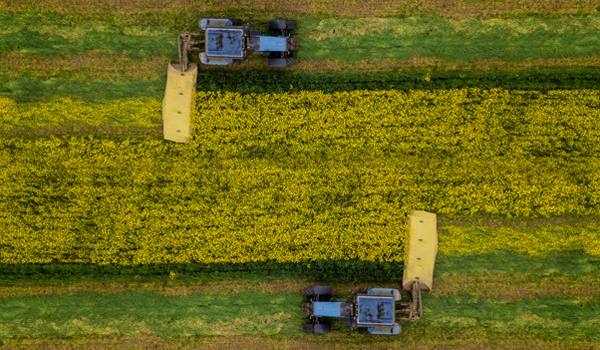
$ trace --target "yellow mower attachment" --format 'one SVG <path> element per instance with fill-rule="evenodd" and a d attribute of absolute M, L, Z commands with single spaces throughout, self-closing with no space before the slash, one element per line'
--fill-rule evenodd
<path fill-rule="evenodd" d="M 399 320 L 417 321 L 423 316 L 422 297 L 421 290 L 431 290 L 433 285 L 433 274 L 437 250 L 437 219 L 436 214 L 423 211 L 411 211 L 409 219 L 409 237 L 402 284 L 403 289 L 411 292 L 410 301 L 399 303 L 404 308 L 396 312 L 400 314 Z"/>
<path fill-rule="evenodd" d="M 180 143 L 185 143 L 189 142 L 192 131 L 191 116 L 193 108 L 195 95 L 195 87 L 197 79 L 198 67 L 193 63 L 189 63 L 185 71 L 181 70 L 181 65 L 177 64 L 169 64 L 167 75 L 167 80 L 162 109 L 163 123 L 163 135 L 164 139 Z"/>
<path fill-rule="evenodd" d="M 433 285 L 433 275 L 438 243 L 437 230 L 437 219 L 436 214 L 424 211 L 411 211 L 409 221 L 409 238 L 407 255 L 403 277 L 403 289 L 409 290 L 413 287 L 413 283 L 417 284 L 418 289 L 430 290 Z"/>

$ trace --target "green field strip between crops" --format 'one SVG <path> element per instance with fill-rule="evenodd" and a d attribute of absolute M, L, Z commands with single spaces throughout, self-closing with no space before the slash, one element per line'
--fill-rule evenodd
<path fill-rule="evenodd" d="M 93 293 L 80 293 L 58 296 L 43 296 L 9 299 L 3 300 L 0 321 L 0 340 L 16 336 L 52 336 L 63 337 L 79 335 L 133 334 L 142 332 L 164 336 L 182 336 L 236 334 L 300 334 L 302 329 L 295 329 L 301 318 L 297 309 L 302 299 L 300 294 L 281 294 L 275 295 L 259 292 L 249 292 L 233 295 L 226 293 L 197 294 L 184 298 L 166 297 L 156 293 L 133 292 L 103 296 Z"/>
<path fill-rule="evenodd" d="M 95 102 L 109 102 L 112 100 L 142 98 L 148 97 L 150 98 L 161 99 L 164 94 L 166 79 L 149 80 L 143 81 L 123 80 L 109 81 L 105 80 L 52 78 L 48 79 L 24 78 L 19 78 L 4 80 L 0 79 L 0 95 L 20 101 L 26 102 L 51 101 L 57 98 L 67 98 L 80 99 Z M 160 114 L 160 109 L 156 111 Z"/>
<path fill-rule="evenodd" d="M 0 33 L 0 53 L 4 54 L 16 51 L 23 53 L 52 56 L 82 52 L 93 50 L 101 52 L 118 52 L 129 58 L 143 58 L 153 56 L 173 56 L 177 53 L 176 39 L 179 31 L 171 30 L 161 27 L 121 27 L 108 22 L 90 21 L 86 23 L 73 23 L 55 15 L 50 16 L 42 14 L 18 14 L 7 12 L 0 12 L 0 19 L 3 23 L 3 29 Z"/>
<path fill-rule="evenodd" d="M 340 91 L 367 90 L 424 90 L 468 88 L 473 87 L 485 89 L 503 88 L 508 89 L 546 91 L 556 89 L 599 89 L 600 70 L 588 68 L 558 68 L 556 69 L 540 69 L 511 72 L 496 71 L 492 72 L 437 72 L 423 71 L 393 73 L 385 72 L 367 74 L 352 72 L 304 73 L 300 72 L 272 72 L 200 71 L 197 87 L 197 91 L 227 91 L 243 93 L 274 93 L 308 91 L 321 91 L 329 93 Z M 47 79 L 27 77 L 5 78 L 0 77 L 0 96 L 27 103 L 36 102 L 48 102 L 58 98 L 82 99 L 86 101 L 105 103 L 119 99 L 131 99 L 148 98 L 163 99 L 166 77 L 140 81 L 122 80 L 75 79 L 56 77 Z"/>
<path fill-rule="evenodd" d="M 485 73 L 484 77 L 488 80 L 500 73 L 511 73 L 517 76 L 530 75 L 532 71 L 543 79 L 544 71 L 555 71 L 552 77 L 555 84 L 578 69 L 595 72 L 600 63 L 600 55 L 592 55 L 558 58 L 543 58 L 531 60 L 511 61 L 495 59 L 478 60 L 471 62 L 460 62 L 446 61 L 430 57 L 416 56 L 403 60 L 391 60 L 376 62 L 365 60 L 350 62 L 335 61 L 331 59 L 300 61 L 294 66 L 281 71 L 273 70 L 268 68 L 264 57 L 255 54 L 246 65 L 238 66 L 220 66 L 202 65 L 199 72 L 205 76 L 223 74 L 222 80 L 229 81 L 228 75 L 241 75 L 248 80 L 250 71 L 265 75 L 281 72 L 300 77 L 312 73 L 335 73 L 339 75 L 350 72 L 363 74 L 394 73 L 421 73 L 420 78 L 428 77 L 430 83 L 433 74 L 434 81 L 439 80 L 438 73 L 452 72 L 457 76 L 472 75 L 476 73 Z M 14 52 L 0 56 L 0 82 L 7 84 L 14 80 L 33 79 L 44 81 L 52 79 L 98 81 L 122 81 L 131 80 L 140 81 L 164 79 L 167 64 L 174 61 L 171 57 L 155 56 L 139 59 L 131 59 L 119 53 L 104 53 L 96 51 L 87 51 L 82 53 L 66 54 L 55 57 Z M 321 74 L 312 74 L 312 83 L 321 84 Z M 361 79 L 358 77 L 353 79 L 358 85 Z M 555 87 L 568 88 L 572 83 L 568 85 Z"/>
<path fill-rule="evenodd" d="M 154 264 L 130 266 L 81 264 L 0 264 L 0 284 L 4 286 L 14 286 L 31 287 L 47 285 L 62 285 L 88 281 L 106 283 L 166 283 L 175 279 L 183 283 L 231 281 L 266 282 L 275 282 L 280 280 L 342 283 L 361 282 L 398 283 L 402 281 L 403 263 L 375 263 L 364 261 L 310 261 L 295 263 L 280 263 L 269 261 L 260 263 L 166 264 Z M 478 275 L 493 274 L 509 276 L 522 275 L 540 283 L 547 278 L 565 278 L 584 279 L 588 276 L 597 276 L 600 271 L 600 258 L 576 252 L 551 253 L 545 256 L 532 257 L 505 251 L 500 251 L 492 253 L 452 256 L 438 255 L 435 268 L 435 276 L 443 278 L 456 274 Z"/>
<path fill-rule="evenodd" d="M 400 288 L 401 283 L 387 280 L 366 282 L 362 281 L 346 282 L 302 279 L 298 276 L 276 280 L 265 279 L 259 280 L 238 279 L 234 280 L 202 280 L 202 275 L 194 276 L 180 276 L 178 272 L 170 271 L 167 279 L 160 280 L 155 276 L 138 277 L 112 281 L 95 279 L 65 280 L 55 283 L 48 279 L 43 281 L 30 280 L 26 283 L 16 283 L 12 284 L 0 283 L 0 300 L 10 298 L 29 296 L 62 295 L 77 293 L 95 293 L 106 295 L 135 292 L 156 292 L 169 297 L 185 297 L 199 293 L 227 293 L 236 294 L 248 292 L 263 292 L 271 294 L 297 293 L 310 284 L 326 284 L 332 286 L 339 296 L 348 298 L 347 291 L 365 287 Z M 427 294 L 437 298 L 445 298 L 459 294 L 468 294 L 482 301 L 500 301 L 507 302 L 529 300 L 536 300 L 540 298 L 559 298 L 584 302 L 600 300 L 600 275 L 593 273 L 578 275 L 553 274 L 544 276 L 527 273 L 493 273 L 489 272 L 477 273 L 452 272 L 440 273 L 436 271 L 434 289 Z"/>
<path fill-rule="evenodd" d="M 102 295 L 94 293 L 78 293 L 63 295 L 20 297 L 4 299 L 0 315 L 0 340 L 16 337 L 65 337 L 114 334 L 133 335 L 141 333 L 162 336 L 184 336 L 254 334 L 272 335 L 276 334 L 301 335 L 301 325 L 304 321 L 300 313 L 301 293 L 273 294 L 258 292 L 247 292 L 238 294 L 218 293 L 194 294 L 184 298 L 163 296 L 157 293 L 145 292 L 129 292 L 120 294 Z M 464 293 L 445 298 L 436 298 L 428 295 L 424 296 L 424 318 L 416 324 L 407 324 L 401 337 L 394 337 L 393 342 L 401 342 L 403 338 L 418 337 L 424 333 L 439 334 L 432 339 L 460 339 L 466 332 L 473 336 L 490 337 L 521 336 L 526 339 L 596 341 L 600 339 L 596 328 L 600 322 L 600 301 L 583 302 L 553 298 L 509 302 L 495 301 L 482 301 Z M 342 333 L 347 326 L 335 323 L 335 330 Z"/>
<path fill-rule="evenodd" d="M 15 52 L 0 57 L 0 79 L 7 82 L 13 79 L 22 78 L 32 78 L 45 80 L 59 78 L 73 80 L 106 80 L 111 81 L 128 80 L 143 81 L 164 78 L 166 73 L 165 68 L 170 60 L 168 57 L 154 56 L 142 59 L 132 59 L 117 53 L 103 53 L 96 51 L 87 51 L 82 53 L 66 54 L 56 57 L 51 57 L 40 55 L 34 55 Z M 594 62 L 591 58 L 587 61 Z"/>
<path fill-rule="evenodd" d="M 566 18 L 546 19 L 535 17 L 524 19 L 503 19 L 451 21 L 438 18 L 413 18 L 352 20 L 346 19 L 306 20 L 300 22 L 298 35 L 301 40 L 301 49 L 298 54 L 298 59 L 335 59 L 343 61 L 353 61 L 367 58 L 375 61 L 390 59 L 405 59 L 415 56 L 428 56 L 450 61 L 471 61 L 481 59 L 497 58 L 507 60 L 519 60 L 543 57 L 563 57 L 600 52 L 598 32 L 600 28 L 600 17 L 588 16 L 578 25 L 574 18 Z M 589 29 L 589 35 L 584 34 Z"/>
<path fill-rule="evenodd" d="M 555 57 L 571 57 L 600 54 L 600 14 L 583 17 L 551 18 L 533 17 L 522 19 L 498 19 L 482 20 L 472 19 L 455 21 L 434 17 L 420 17 L 377 19 L 299 19 L 297 36 L 300 40 L 299 60 L 317 60 L 328 59 L 351 62 L 361 60 L 379 61 L 408 59 L 414 56 L 424 56 L 450 61 L 472 61 L 494 58 L 511 61 Z M 176 38 L 180 31 L 161 27 L 124 27 L 110 23 L 91 21 L 87 23 L 75 23 L 44 14 L 21 14 L 2 12 L 0 18 L 3 22 L 4 29 L 0 35 L 0 53 L 18 52 L 41 55 L 56 55 L 77 53 L 92 50 L 103 52 L 118 52 L 130 58 L 145 58 L 156 55 L 176 58 Z M 187 26 L 196 26 L 196 20 Z"/>

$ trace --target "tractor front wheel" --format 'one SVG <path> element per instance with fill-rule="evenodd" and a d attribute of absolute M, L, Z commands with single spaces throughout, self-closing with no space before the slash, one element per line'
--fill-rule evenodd
<path fill-rule="evenodd" d="M 296 30 L 297 28 L 297 21 L 295 20 L 283 20 L 279 19 L 281 20 L 272 20 L 268 22 L 268 27 L 270 30 L 279 31 L 284 30 L 282 31 Z"/>
<path fill-rule="evenodd" d="M 268 67 L 281 68 L 290 67 L 295 65 L 296 63 L 296 58 L 294 57 L 287 57 L 285 58 L 269 58 L 267 59 L 267 63 Z"/>
<path fill-rule="evenodd" d="M 333 287 L 329 286 L 310 286 L 305 288 L 304 289 L 304 296 L 309 297 L 325 297 L 329 298 L 333 296 Z"/>
<path fill-rule="evenodd" d="M 332 332 L 332 328 L 331 324 L 325 323 L 320 323 L 318 324 L 303 324 L 303 332 L 306 333 L 310 333 L 321 334 L 330 333 Z"/>

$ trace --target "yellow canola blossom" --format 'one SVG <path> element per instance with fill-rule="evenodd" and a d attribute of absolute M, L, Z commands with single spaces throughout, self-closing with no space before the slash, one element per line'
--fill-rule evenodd
<path fill-rule="evenodd" d="M 513 158 L 523 156 L 567 156 L 585 153 L 600 153 L 600 90 L 559 90 L 547 92 L 494 89 L 465 88 L 445 90 L 379 91 L 354 91 L 327 93 L 316 91 L 303 91 L 292 93 L 267 93 L 197 92 L 196 111 L 193 120 L 196 147 L 225 154 L 236 154 L 246 147 L 275 148 L 287 148 L 296 153 L 314 153 L 314 149 L 325 149 L 349 155 L 356 152 L 367 152 L 372 155 L 387 155 L 391 153 L 401 153 L 449 156 L 457 153 L 482 157 L 503 156 Z"/>
<path fill-rule="evenodd" d="M 65 126 L 98 126 L 150 128 L 160 126 L 161 120 L 161 101 L 153 98 L 145 98 L 125 100 L 113 100 L 106 103 L 95 103 L 71 99 L 70 97 L 58 98 L 46 102 L 26 103 L 17 103 L 10 98 L 0 97 L 0 129 L 41 128 L 59 128 Z"/>

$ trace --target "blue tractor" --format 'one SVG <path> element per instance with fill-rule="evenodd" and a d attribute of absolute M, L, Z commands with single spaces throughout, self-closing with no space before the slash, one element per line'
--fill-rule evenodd
<path fill-rule="evenodd" d="M 194 52 L 198 53 L 200 63 L 210 65 L 236 65 L 248 60 L 250 52 L 261 53 L 267 57 L 267 66 L 272 67 L 289 67 L 295 65 L 296 59 L 291 55 L 292 51 L 298 50 L 298 39 L 290 37 L 290 32 L 297 29 L 297 22 L 293 20 L 272 20 L 268 22 L 268 29 L 277 36 L 262 35 L 261 31 L 251 29 L 251 22 L 242 23 L 240 19 L 216 18 L 204 18 L 199 21 L 200 33 L 184 32 L 179 35 L 178 40 L 179 61 L 181 72 L 188 70 L 189 54 Z"/>
<path fill-rule="evenodd" d="M 331 318 L 336 319 L 341 323 L 348 324 L 350 330 L 357 330 L 361 333 L 379 335 L 397 335 L 402 330 L 398 321 L 416 321 L 422 317 L 421 295 L 418 284 L 414 283 L 412 290 L 411 302 L 401 302 L 401 295 L 398 289 L 386 288 L 364 288 L 352 293 L 351 300 L 333 298 L 333 288 L 329 286 L 312 286 L 304 288 L 304 295 L 311 301 L 302 305 L 302 314 L 310 317 L 310 323 L 303 324 L 303 332 L 308 333 L 330 333 L 332 329 Z"/>

